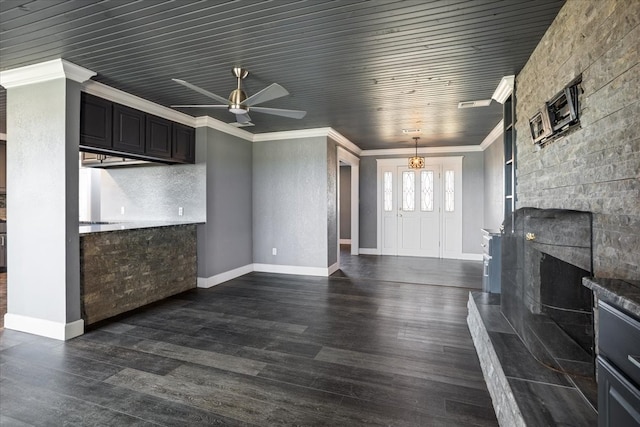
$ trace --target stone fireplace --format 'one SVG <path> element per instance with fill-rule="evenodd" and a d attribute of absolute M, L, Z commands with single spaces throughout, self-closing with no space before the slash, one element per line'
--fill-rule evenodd
<path fill-rule="evenodd" d="M 590 291 L 582 285 L 582 278 L 592 276 L 592 222 L 590 213 L 568 210 L 523 208 L 516 211 L 504 224 L 503 238 L 501 310 L 531 354 L 540 362 L 551 369 L 573 375 L 594 377 L 594 346 L 593 299 Z"/>

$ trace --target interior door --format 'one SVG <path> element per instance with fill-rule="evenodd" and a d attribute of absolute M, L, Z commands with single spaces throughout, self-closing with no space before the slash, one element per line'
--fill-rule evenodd
<path fill-rule="evenodd" d="M 414 170 L 404 166 L 397 167 L 397 255 L 412 256 L 441 257 L 440 249 L 441 233 L 440 227 L 441 221 L 441 203 L 442 195 L 440 166 L 435 164 L 427 164 L 424 169 Z"/>

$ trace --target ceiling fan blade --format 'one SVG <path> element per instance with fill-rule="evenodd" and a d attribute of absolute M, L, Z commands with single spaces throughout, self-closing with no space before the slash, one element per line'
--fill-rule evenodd
<path fill-rule="evenodd" d="M 252 107 L 251 110 L 252 111 L 275 115 L 297 119 L 302 119 L 306 115 L 306 111 L 296 110 L 281 109 L 264 107 Z"/>
<path fill-rule="evenodd" d="M 206 90 L 182 80 L 178 79 L 172 79 L 173 81 L 193 90 L 206 96 L 228 105 L 229 101 L 225 98 L 210 92 Z"/>
<path fill-rule="evenodd" d="M 176 108 L 224 108 L 228 108 L 228 105 L 210 104 L 190 104 L 186 105 L 172 105 L 169 107 Z"/>
<path fill-rule="evenodd" d="M 243 114 L 236 114 L 236 120 L 238 123 L 242 123 L 242 124 L 251 122 L 251 119 L 249 115 L 245 113 Z"/>
<path fill-rule="evenodd" d="M 265 102 L 285 96 L 290 93 L 283 87 L 276 83 L 274 83 L 269 86 L 249 97 L 244 101 L 244 105 L 250 106 Z"/>

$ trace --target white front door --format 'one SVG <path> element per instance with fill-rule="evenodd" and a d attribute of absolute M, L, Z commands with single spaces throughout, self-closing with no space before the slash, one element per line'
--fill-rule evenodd
<path fill-rule="evenodd" d="M 397 229 L 397 255 L 436 257 L 440 257 L 440 242 L 441 238 L 440 225 L 440 210 L 441 180 L 440 165 L 432 164 L 427 164 L 424 169 L 416 170 L 403 166 L 397 168 Z"/>
<path fill-rule="evenodd" d="M 462 248 L 461 195 L 461 158 L 427 158 L 423 169 L 410 169 L 406 166 L 406 159 L 378 159 L 378 166 L 380 209 L 378 218 L 380 236 L 379 240 L 380 254 L 387 255 L 418 256 L 429 257 L 460 257 Z"/>

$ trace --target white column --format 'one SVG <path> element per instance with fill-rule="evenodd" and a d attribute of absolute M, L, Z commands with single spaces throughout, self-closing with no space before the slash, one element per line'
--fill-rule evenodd
<path fill-rule="evenodd" d="M 0 72 L 0 84 L 7 89 L 7 233 L 10 240 L 7 249 L 8 278 L 6 328 L 64 340 L 80 335 L 84 332 L 84 323 L 81 316 L 79 261 L 78 207 L 78 162 L 81 84 L 96 73 L 57 58 L 57 60 Z"/>

